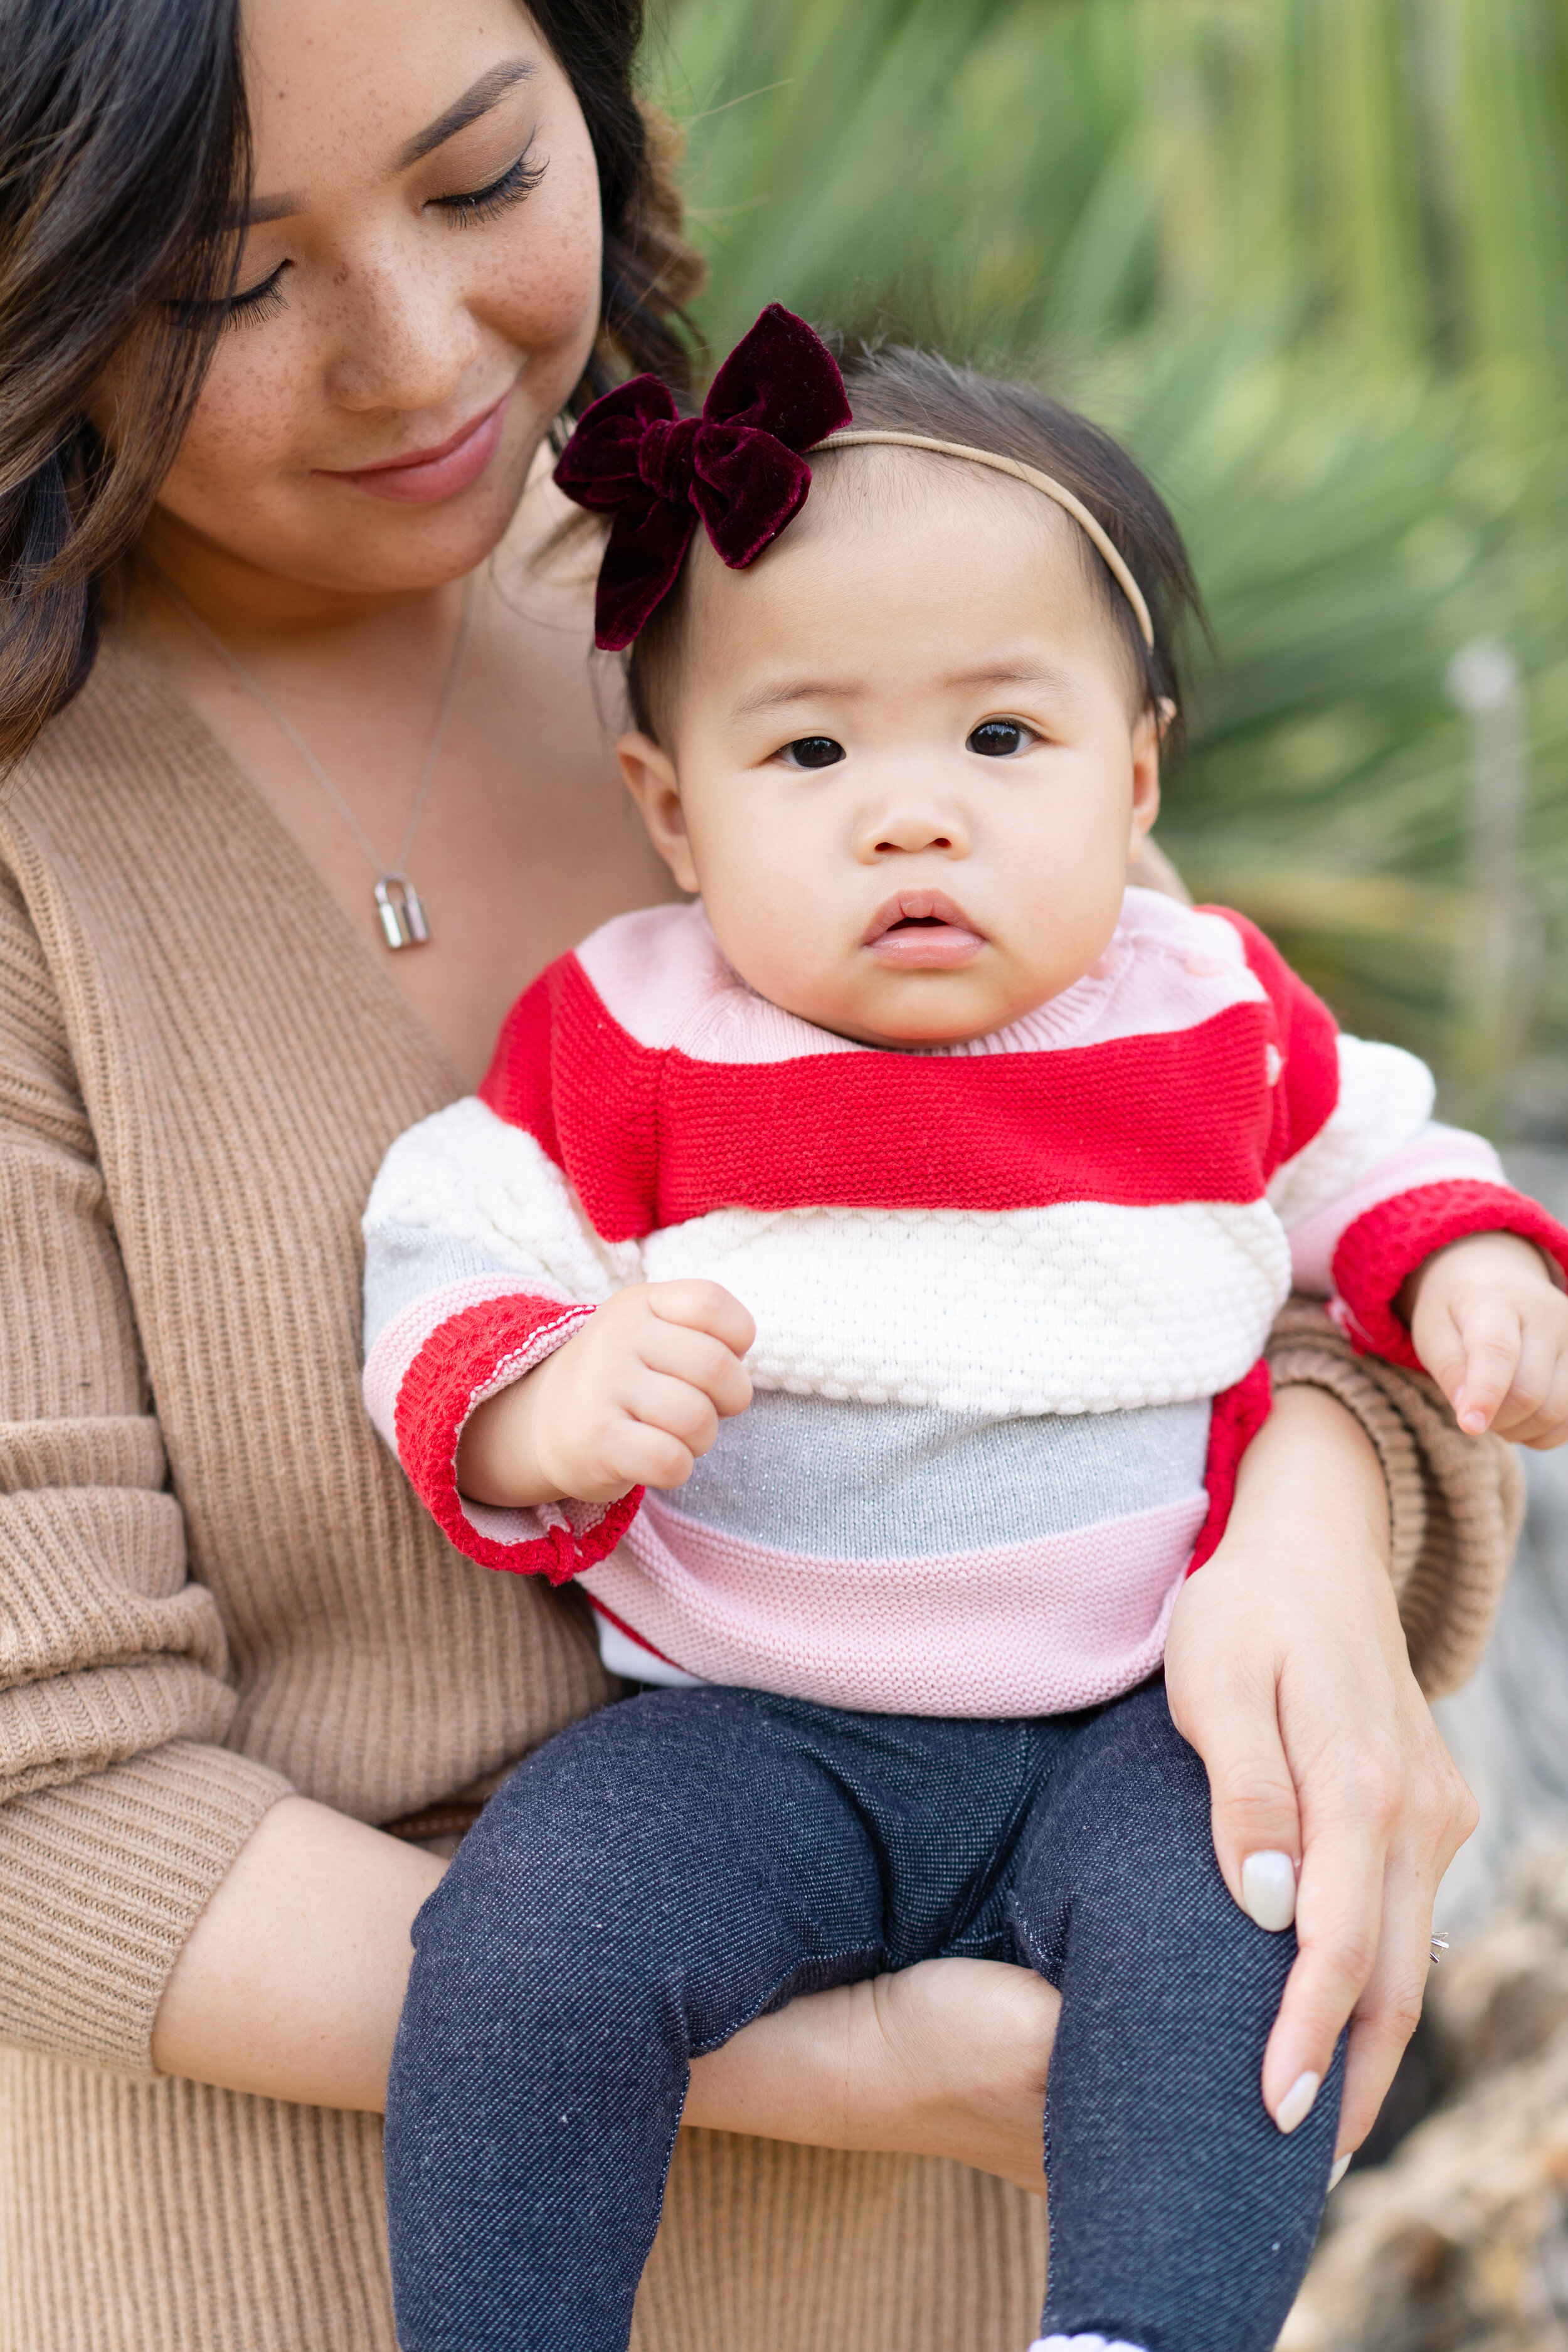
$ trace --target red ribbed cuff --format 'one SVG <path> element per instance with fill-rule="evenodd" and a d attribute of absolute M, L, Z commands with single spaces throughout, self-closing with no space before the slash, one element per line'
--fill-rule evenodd
<path fill-rule="evenodd" d="M 505 1514 L 486 1508 L 487 1518 L 512 1517 L 521 1523 L 518 1536 L 510 1541 L 484 1532 L 469 1515 L 457 1486 L 456 1460 L 462 1428 L 479 1402 L 541 1363 L 577 1330 L 595 1310 L 525 1294 L 512 1294 L 460 1310 L 431 1331 L 410 1363 L 398 1391 L 395 1420 L 399 1457 L 416 1490 L 454 1547 L 483 1567 L 544 1576 L 553 1584 L 563 1583 L 605 1558 L 619 1541 L 641 1505 L 642 1487 L 606 1506 L 573 1502 Z"/>
<path fill-rule="evenodd" d="M 1536 1202 L 1509 1186 L 1476 1181 L 1451 1181 L 1415 1188 L 1376 1205 L 1349 1225 L 1336 1247 L 1332 1266 L 1338 1319 L 1355 1348 L 1409 1369 L 1421 1369 L 1408 1330 L 1394 1304 L 1405 1280 L 1435 1252 L 1470 1234 L 1492 1232 L 1512 1233 L 1537 1245 L 1568 1279 L 1568 1232 Z"/>

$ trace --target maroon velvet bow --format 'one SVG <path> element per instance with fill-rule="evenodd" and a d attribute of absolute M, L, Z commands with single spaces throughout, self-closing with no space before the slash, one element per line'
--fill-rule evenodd
<path fill-rule="evenodd" d="M 604 650 L 619 650 L 629 645 L 676 581 L 699 516 L 721 559 L 733 569 L 749 566 L 796 513 L 809 491 L 811 470 L 799 453 L 851 422 L 838 367 L 826 346 L 804 320 L 773 303 L 731 352 L 714 379 L 700 417 L 681 418 L 668 387 L 651 373 L 638 376 L 601 397 L 586 410 L 561 457 L 553 478 L 575 503 L 616 516 L 598 574 L 595 641 Z"/>

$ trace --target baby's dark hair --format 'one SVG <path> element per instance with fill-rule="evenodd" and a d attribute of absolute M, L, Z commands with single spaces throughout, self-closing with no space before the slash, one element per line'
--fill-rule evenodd
<path fill-rule="evenodd" d="M 928 352 L 900 346 L 864 347 L 841 363 L 856 426 L 920 434 L 1006 457 L 1049 475 L 1077 497 L 1097 519 L 1127 562 L 1149 606 L 1155 643 L 1148 647 L 1126 595 L 1086 534 L 1081 534 L 1088 570 L 1103 593 L 1106 612 L 1124 639 L 1147 707 L 1169 706 L 1163 736 L 1167 757 L 1179 753 L 1184 740 L 1184 652 L 1188 624 L 1206 627 L 1198 589 L 1180 532 L 1166 505 L 1141 469 L 1111 436 L 1083 416 L 1026 384 L 991 378 Z M 685 572 L 629 649 L 627 688 L 633 723 L 657 740 L 664 738 L 670 690 L 681 657 Z"/>

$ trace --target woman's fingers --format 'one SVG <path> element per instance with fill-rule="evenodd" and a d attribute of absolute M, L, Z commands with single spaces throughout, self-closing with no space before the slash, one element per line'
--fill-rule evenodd
<path fill-rule="evenodd" d="M 1365 1990 L 1379 1947 L 1387 1835 L 1392 1815 L 1385 1811 L 1366 1825 L 1345 1818 L 1308 1832 L 1296 1906 L 1298 1953 L 1265 2053 L 1261 2080 L 1264 2105 L 1283 2128 L 1293 2128 L 1304 2119 L 1331 2065 L 1340 2034 Z"/>
<path fill-rule="evenodd" d="M 945 2158 L 1008 2178 L 1037 2197 L 1044 2194 L 1042 2121 L 1047 2075 L 1061 2000 L 1031 1969 L 994 1962 L 943 1958 L 871 1980 L 804 1996 L 746 2027 L 721 2048 L 694 2060 L 684 2123 L 834 2147 L 895 2150 Z"/>
<path fill-rule="evenodd" d="M 1382 1937 L 1376 1960 L 1352 2019 L 1336 2154 L 1347 2155 L 1360 2146 L 1375 2120 L 1420 2015 L 1430 1966 L 1433 1886 L 1426 1874 L 1394 1868 L 1384 1886 Z"/>
<path fill-rule="evenodd" d="M 1341 2153 L 1357 2147 L 1372 2126 L 1419 2015 L 1427 1980 L 1435 1900 L 1445 1872 L 1479 1819 L 1475 1798 L 1454 1764 L 1424 1703 L 1418 1700 L 1425 1736 L 1418 1746 L 1404 1816 L 1404 1835 L 1391 1850 L 1384 1891 L 1383 1934 L 1376 1959 L 1352 2019 L 1339 2144 Z"/>
<path fill-rule="evenodd" d="M 1205 1763 L 1210 1784 L 1215 1851 L 1234 1900 L 1263 1927 L 1287 1927 L 1294 1903 L 1294 1864 L 1301 1849 L 1300 1810 L 1281 1736 L 1275 1679 L 1265 1662 L 1240 1669 L 1195 1577 L 1183 1595 L 1184 1612 L 1173 1620 L 1167 1656 L 1167 1695 L 1174 1726 Z"/>

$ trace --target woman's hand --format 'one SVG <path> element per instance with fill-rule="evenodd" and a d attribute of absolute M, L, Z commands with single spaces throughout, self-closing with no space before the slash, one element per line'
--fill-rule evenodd
<path fill-rule="evenodd" d="M 1180 1593 L 1168 1637 L 1165 1676 L 1173 1721 L 1205 1761 L 1213 1791 L 1215 1846 L 1228 1885 L 1239 1903 L 1247 1857 L 1281 1853 L 1300 1864 L 1295 1918 L 1300 1949 L 1264 2058 L 1264 2104 L 1289 2128 L 1305 2117 L 1347 2018 L 1352 2025 L 1338 2149 L 1352 2151 L 1369 2131 L 1422 2007 L 1436 1884 L 1478 1818 L 1474 1801 L 1447 1755 L 1412 1675 L 1389 1578 L 1386 1489 L 1373 1448 L 1349 1413 L 1324 1391 L 1295 1386 L 1279 1395 L 1272 1416 L 1245 1457 L 1230 1524 L 1219 1549 Z"/>
<path fill-rule="evenodd" d="M 950 1958 L 933 1960 L 872 1980 L 797 1999 L 774 2015 L 759 2019 L 719 2050 L 694 2062 L 684 2123 L 837 2148 L 889 2150 L 948 2158 L 1000 2175 L 1038 2196 L 1045 2195 L 1042 2132 L 1047 2075 L 1061 1997 L 1030 1969 Z"/>

